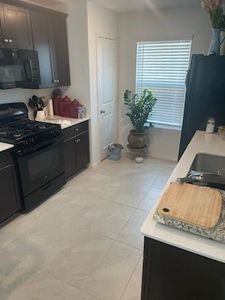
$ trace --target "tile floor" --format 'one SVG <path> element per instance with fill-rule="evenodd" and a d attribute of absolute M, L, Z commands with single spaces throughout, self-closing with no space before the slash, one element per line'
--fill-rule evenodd
<path fill-rule="evenodd" d="M 93 168 L 89 168 L 73 179 L 59 192 L 29 214 L 20 216 L 0 230 L 0 300 L 6 300 L 136 300 L 140 300 L 143 237 L 140 233 L 140 228 L 149 211 L 174 167 L 175 163 L 153 159 L 146 159 L 144 164 L 139 165 L 125 158 L 118 162 L 105 160 Z"/>

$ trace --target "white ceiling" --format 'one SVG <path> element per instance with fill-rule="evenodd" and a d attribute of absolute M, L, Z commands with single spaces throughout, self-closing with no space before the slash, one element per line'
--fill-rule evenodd
<path fill-rule="evenodd" d="M 126 12 L 142 10 L 149 9 L 172 8 L 179 7 L 196 6 L 200 6 L 200 0 L 88 0 L 95 2 L 99 5 L 117 12 Z M 63 3 L 69 3 L 77 1 L 78 0 L 29 0 L 29 2 L 31 2 L 47 6 L 52 6 Z"/>

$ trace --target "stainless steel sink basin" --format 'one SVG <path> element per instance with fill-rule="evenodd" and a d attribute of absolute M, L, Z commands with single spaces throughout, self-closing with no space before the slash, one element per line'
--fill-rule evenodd
<path fill-rule="evenodd" d="M 201 173 L 211 173 L 221 175 L 225 175 L 225 156 L 218 156 L 205 153 L 198 153 L 195 157 L 195 158 L 190 168 L 190 171 L 200 172 Z"/>

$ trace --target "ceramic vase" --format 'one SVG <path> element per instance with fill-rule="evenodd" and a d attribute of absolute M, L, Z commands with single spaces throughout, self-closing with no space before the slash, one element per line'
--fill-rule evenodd
<path fill-rule="evenodd" d="M 210 45 L 209 52 L 208 54 L 211 55 L 220 55 L 220 34 L 221 30 L 216 28 L 212 28 L 212 40 Z"/>
<path fill-rule="evenodd" d="M 41 110 L 37 111 L 37 112 L 35 120 L 37 121 L 41 121 L 45 120 L 45 114 L 44 110 Z"/>
<path fill-rule="evenodd" d="M 220 49 L 220 55 L 225 55 L 225 31 L 222 31 L 221 34 L 221 41 L 220 44 L 221 42 Z"/>

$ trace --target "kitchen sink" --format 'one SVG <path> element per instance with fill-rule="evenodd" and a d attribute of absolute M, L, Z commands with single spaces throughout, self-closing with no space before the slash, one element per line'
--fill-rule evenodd
<path fill-rule="evenodd" d="M 204 173 L 211 173 L 221 175 L 225 175 L 225 156 L 221 156 L 213 155 L 205 153 L 198 153 L 195 157 L 193 162 L 190 168 L 190 171 L 192 171 Z"/>

